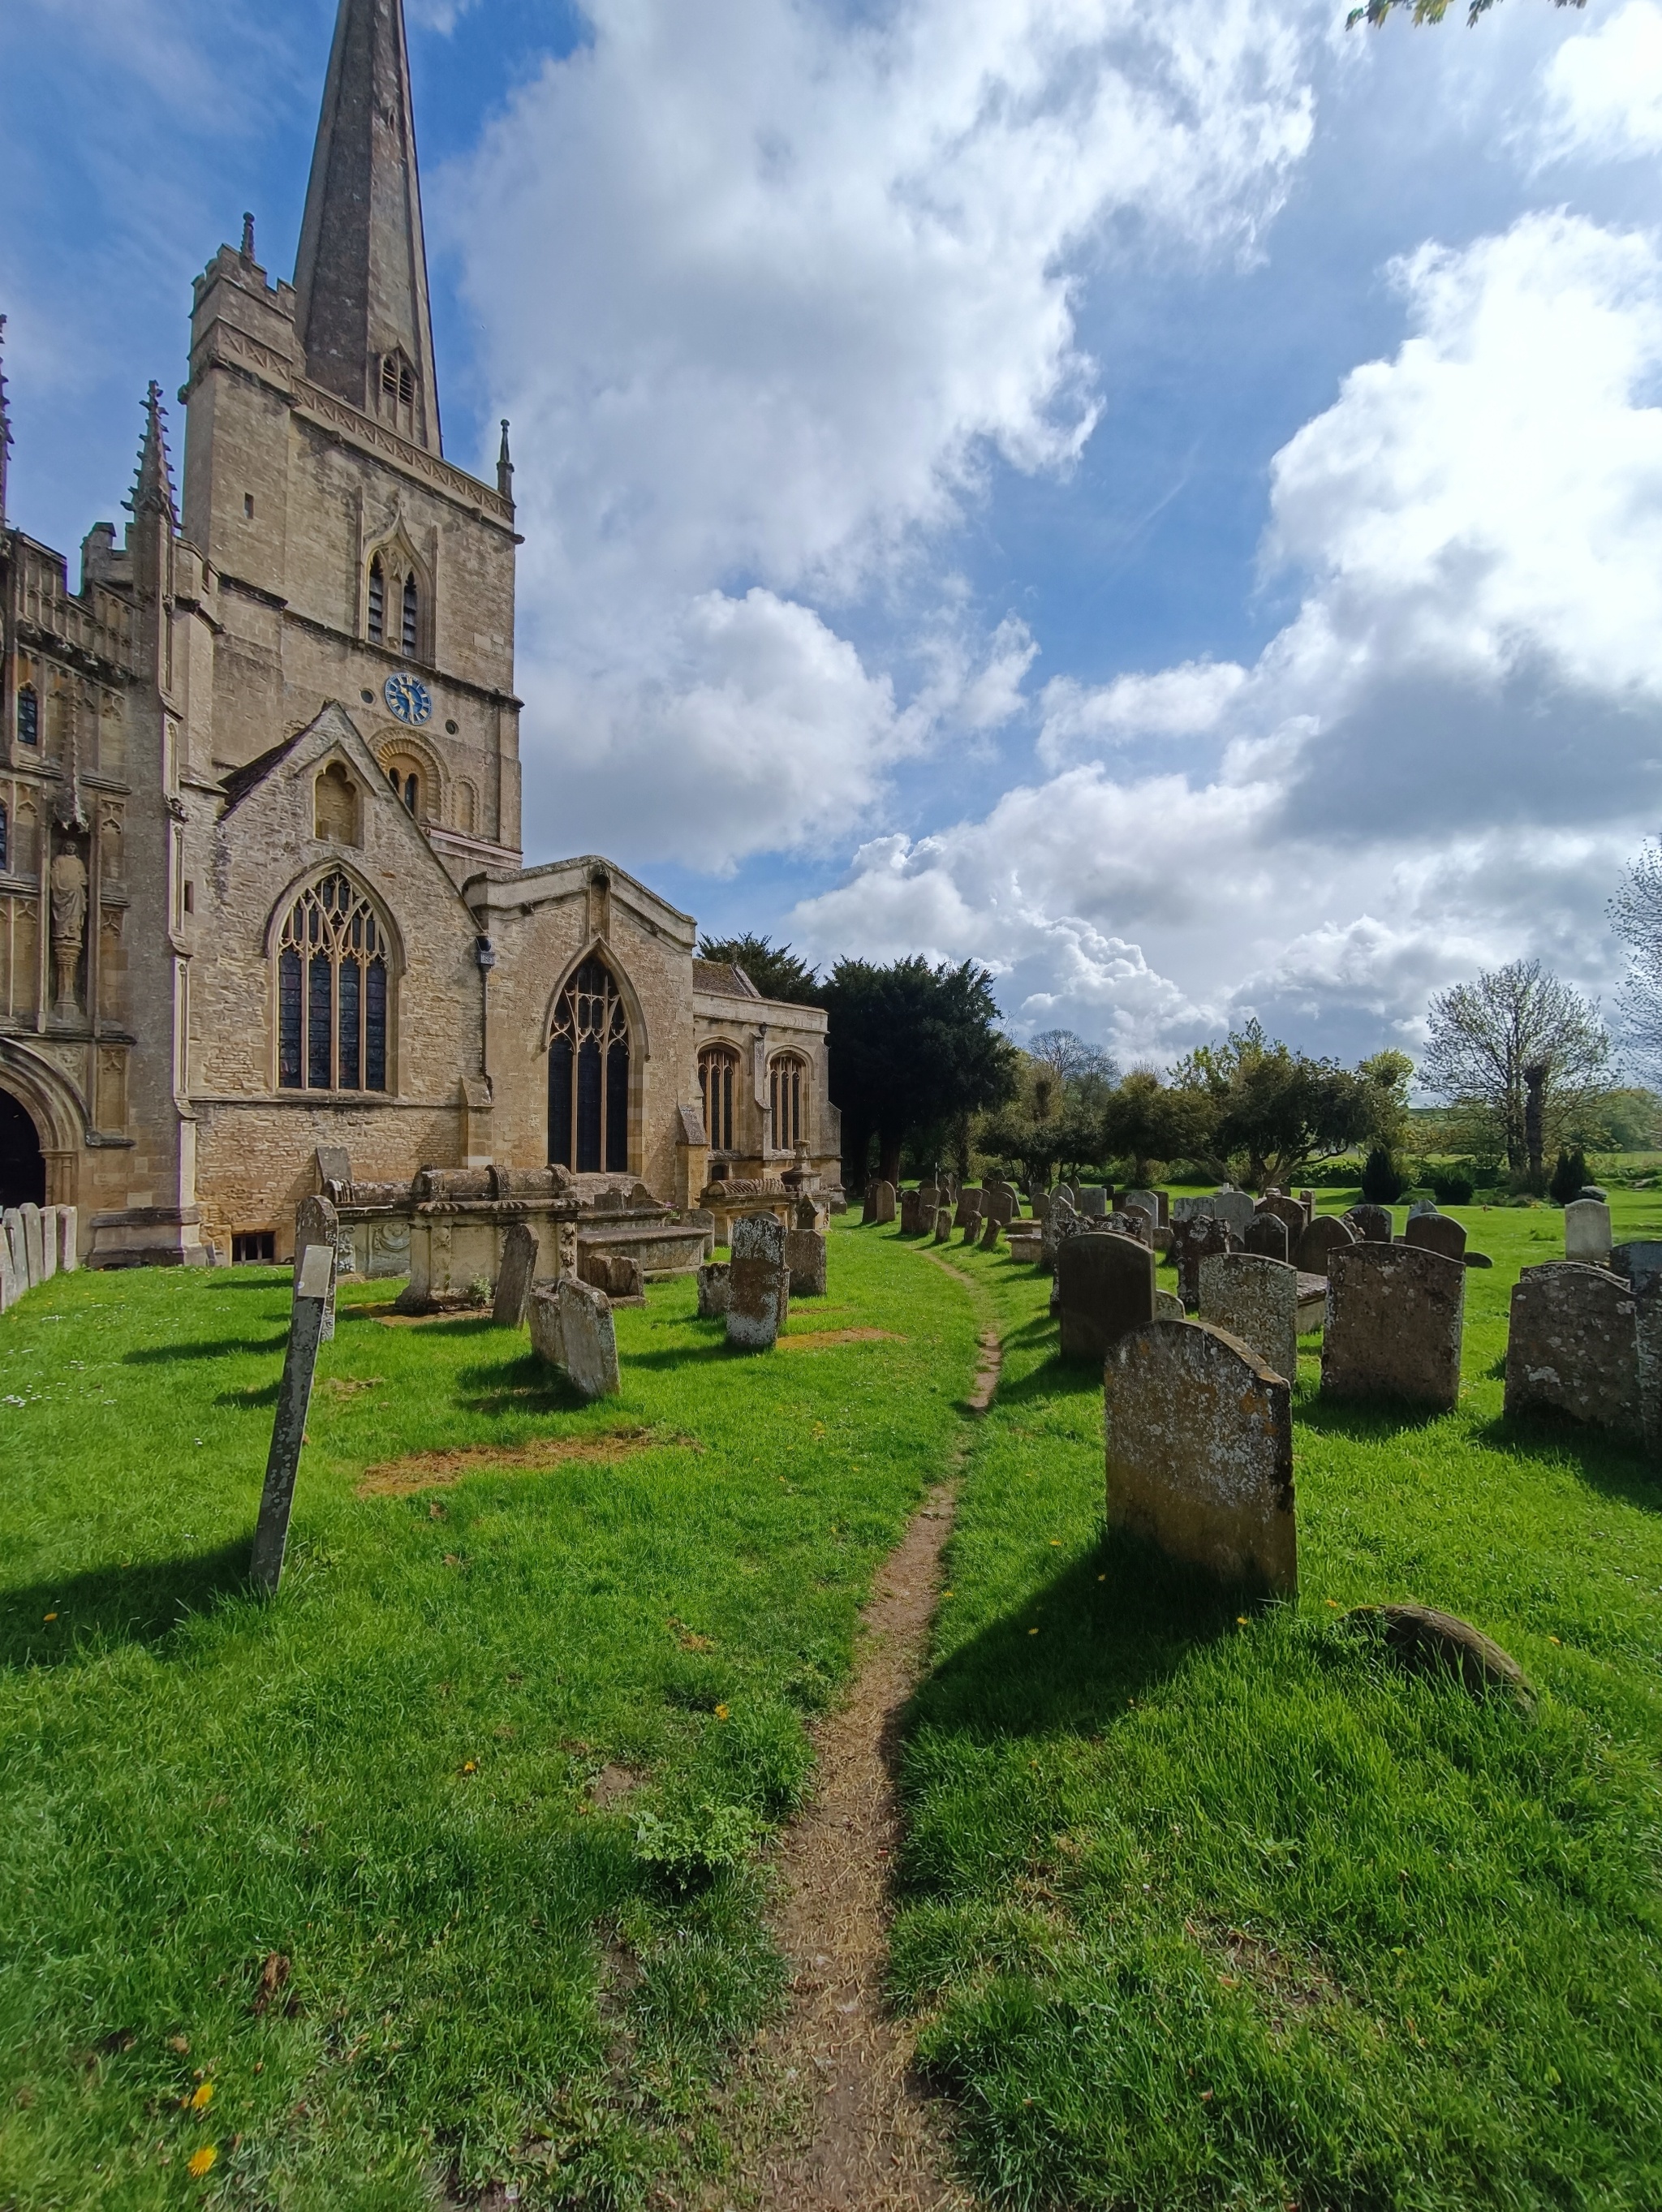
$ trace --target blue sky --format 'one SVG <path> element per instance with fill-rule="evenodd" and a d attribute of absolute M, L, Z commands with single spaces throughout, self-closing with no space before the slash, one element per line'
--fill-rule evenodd
<path fill-rule="evenodd" d="M 524 532 L 520 605 L 529 860 L 603 849 L 718 930 L 758 927 L 823 957 L 910 951 L 987 961 L 1016 1033 L 1064 1023 L 1135 1059 L 1162 1060 L 1251 1012 L 1307 1044 L 1349 1054 L 1417 1038 L 1431 990 L 1523 952 L 1608 996 L 1620 968 L 1603 911 L 1623 860 L 1662 823 L 1662 275 L 1653 233 L 1662 137 L 1662 8 L 1645 0 L 1574 12 L 1509 0 L 1479 27 L 1345 34 L 1342 9 L 1221 1 L 1141 12 L 1117 0 L 670 1 L 409 0 L 447 451 L 487 465 L 499 414 L 512 416 Z M 0 288 L 14 407 L 10 519 L 66 550 L 127 490 L 145 381 L 181 381 L 191 279 L 252 207 L 267 266 L 290 270 L 333 0 L 260 9 L 240 0 L 1 0 L 11 82 L 32 88 L 0 148 Z"/>

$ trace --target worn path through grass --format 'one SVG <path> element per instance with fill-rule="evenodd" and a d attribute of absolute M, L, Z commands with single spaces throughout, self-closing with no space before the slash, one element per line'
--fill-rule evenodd
<path fill-rule="evenodd" d="M 783 1997 L 757 1852 L 798 1804 L 810 1773 L 808 1725 L 842 1691 L 872 1579 L 952 1451 L 977 1354 L 976 1308 L 963 1287 L 850 1229 L 832 1237 L 830 1297 L 796 1307 L 791 1333 L 820 1340 L 776 1359 L 730 1355 L 682 1282 L 618 1316 L 624 1396 L 587 1409 L 566 1401 L 517 1339 L 469 1318 L 388 1328 L 373 1313 L 385 1289 L 352 1285 L 320 1366 L 283 1594 L 268 1607 L 241 1590 L 287 1324 L 289 1279 L 271 1270 L 61 1278 L 0 1321 L 0 2205 L 145 2209 L 180 2203 L 189 2158 L 216 2154 L 195 2194 L 224 2205 L 409 2208 L 434 2201 L 630 2203 L 720 2171 L 727 2149 L 709 2116 L 710 2084 Z"/>

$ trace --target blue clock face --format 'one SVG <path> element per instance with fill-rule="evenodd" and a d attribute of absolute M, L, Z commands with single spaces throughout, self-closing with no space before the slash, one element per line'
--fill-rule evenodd
<path fill-rule="evenodd" d="M 384 687 L 384 697 L 390 712 L 402 722 L 412 726 L 424 724 L 429 720 L 433 710 L 432 696 L 429 689 L 422 681 L 407 673 L 399 673 L 387 678 Z"/>

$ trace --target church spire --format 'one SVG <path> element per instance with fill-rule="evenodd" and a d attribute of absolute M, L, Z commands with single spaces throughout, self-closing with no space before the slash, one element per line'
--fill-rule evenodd
<path fill-rule="evenodd" d="M 311 380 L 433 452 L 441 450 L 403 0 L 340 0 L 307 196 L 295 276 L 298 330 Z"/>
<path fill-rule="evenodd" d="M 8 392 L 3 369 L 3 344 L 7 318 L 0 313 L 0 533 L 3 533 L 6 525 L 6 500 L 9 452 L 13 441 L 9 422 Z"/>

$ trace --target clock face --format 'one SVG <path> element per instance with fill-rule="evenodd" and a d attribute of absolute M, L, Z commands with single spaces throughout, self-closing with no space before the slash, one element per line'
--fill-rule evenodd
<path fill-rule="evenodd" d="M 421 725 L 429 720 L 433 709 L 432 697 L 427 684 L 408 673 L 398 673 L 387 678 L 384 686 L 384 696 L 389 710 L 399 720 L 409 725 Z"/>

